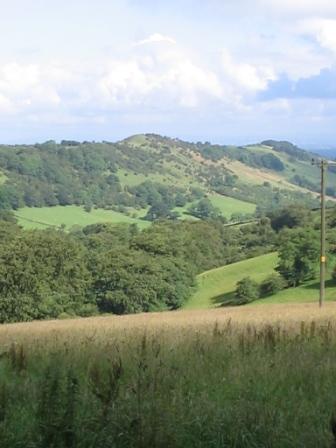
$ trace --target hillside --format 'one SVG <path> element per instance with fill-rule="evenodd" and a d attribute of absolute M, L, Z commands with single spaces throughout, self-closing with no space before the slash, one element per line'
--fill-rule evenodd
<path fill-rule="evenodd" d="M 271 253 L 210 270 L 198 275 L 197 280 L 197 287 L 192 297 L 188 300 L 184 306 L 185 309 L 203 309 L 219 307 L 228 300 L 232 299 L 235 288 L 238 281 L 247 276 L 260 283 L 264 279 L 272 273 L 277 263 L 277 257 L 276 253 Z M 255 300 L 250 306 L 262 304 L 271 304 L 311 302 L 317 301 L 319 296 L 319 282 L 317 278 L 295 288 L 291 288 L 285 289 L 267 298 Z M 336 288 L 335 283 L 331 281 L 330 271 L 328 272 L 326 286 L 326 300 L 335 300 L 336 294 Z"/>
<path fill-rule="evenodd" d="M 287 142 L 265 141 L 259 144 L 243 146 L 212 145 L 208 143 L 191 143 L 152 134 L 134 136 L 118 142 L 89 142 L 63 141 L 59 144 L 49 141 L 42 144 L 28 145 L 0 146 L 0 209 L 17 209 L 17 215 L 23 224 L 31 227 L 36 220 L 36 227 L 50 223 L 43 218 L 43 208 L 73 206 L 85 208 L 86 214 L 74 209 L 53 209 L 50 225 L 84 225 L 88 222 L 100 222 L 103 215 L 110 222 L 136 222 L 145 218 L 149 221 L 162 218 L 175 219 L 205 218 L 221 214 L 226 220 L 241 220 L 259 211 L 282 207 L 297 201 L 312 207 L 317 205 L 317 194 L 319 186 L 319 169 L 311 165 L 311 158 L 315 156 Z M 336 172 L 329 172 L 327 194 L 335 197 Z M 207 199 L 201 213 L 197 210 L 199 201 Z M 104 214 L 99 209 L 112 212 Z M 41 212 L 33 210 L 41 207 Z M 74 210 L 71 218 L 69 210 Z M 89 219 L 86 213 L 92 213 Z"/>

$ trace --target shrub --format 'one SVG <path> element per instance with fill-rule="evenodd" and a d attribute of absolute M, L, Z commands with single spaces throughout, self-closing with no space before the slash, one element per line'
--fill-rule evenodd
<path fill-rule="evenodd" d="M 239 304 L 242 304 L 251 302 L 259 297 L 259 287 L 257 283 L 249 277 L 246 277 L 241 280 L 237 282 L 235 294 L 236 299 L 238 299 Z"/>
<path fill-rule="evenodd" d="M 283 289 L 287 286 L 286 282 L 280 275 L 274 274 L 272 274 L 266 278 L 260 285 L 260 295 L 261 297 L 265 297 L 271 295 L 272 295 Z"/>

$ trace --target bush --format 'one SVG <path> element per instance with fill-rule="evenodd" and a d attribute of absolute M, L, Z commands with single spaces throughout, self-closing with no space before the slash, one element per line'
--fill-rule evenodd
<path fill-rule="evenodd" d="M 260 296 L 262 297 L 266 297 L 270 295 L 272 295 L 283 289 L 287 286 L 286 281 L 279 275 L 276 274 L 272 274 L 269 276 L 261 283 L 260 288 Z"/>
<path fill-rule="evenodd" d="M 249 277 L 246 277 L 241 280 L 237 282 L 235 294 L 236 299 L 238 299 L 239 304 L 243 304 L 251 302 L 259 297 L 259 287 L 257 283 Z"/>

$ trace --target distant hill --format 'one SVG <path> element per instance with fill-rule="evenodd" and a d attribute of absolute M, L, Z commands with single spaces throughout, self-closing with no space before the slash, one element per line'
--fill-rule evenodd
<path fill-rule="evenodd" d="M 290 143 L 267 140 L 257 144 L 243 146 L 215 145 L 205 142 L 191 143 L 154 134 L 140 134 L 118 142 L 80 142 L 64 139 L 60 144 L 53 141 L 32 145 L 0 145 L 0 209 L 18 209 L 36 207 L 72 206 L 83 207 L 89 214 L 92 208 L 110 210 L 117 212 L 136 222 L 139 218 L 153 220 L 162 218 L 175 219 L 198 219 L 204 216 L 216 214 L 232 220 L 250 217 L 255 212 L 284 206 L 294 202 L 316 207 L 319 184 L 319 169 L 311 164 L 311 158 L 317 156 Z M 328 178 L 328 195 L 335 198 L 336 173 L 330 172 Z M 29 219 L 29 213 L 25 212 L 25 220 Z M 198 203 L 203 200 L 199 208 Z"/>

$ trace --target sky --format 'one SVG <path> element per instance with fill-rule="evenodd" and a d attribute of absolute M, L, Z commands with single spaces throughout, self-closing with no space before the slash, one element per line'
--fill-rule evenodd
<path fill-rule="evenodd" d="M 194 141 L 240 144 L 256 142 L 269 138 L 289 140 L 308 148 L 336 147 L 336 0 L 76 0 L 0 0 L 0 143 L 34 143 L 51 139 L 104 140 L 115 141 L 137 133 L 149 132 Z"/>

